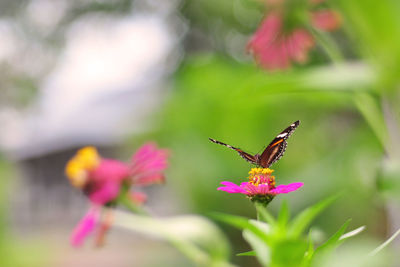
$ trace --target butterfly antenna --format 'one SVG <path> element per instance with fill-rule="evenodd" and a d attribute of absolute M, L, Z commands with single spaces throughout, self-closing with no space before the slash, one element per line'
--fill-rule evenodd
<path fill-rule="evenodd" d="M 234 150 L 237 150 L 237 148 L 232 146 L 219 141 L 211 138 L 209 138 L 210 141 L 217 144 L 225 146 Z"/>

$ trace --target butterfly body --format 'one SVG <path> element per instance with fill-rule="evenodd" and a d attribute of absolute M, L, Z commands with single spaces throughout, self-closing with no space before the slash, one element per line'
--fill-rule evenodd
<path fill-rule="evenodd" d="M 216 140 L 211 138 L 209 140 L 217 144 L 223 145 L 238 152 L 240 156 L 250 163 L 260 166 L 264 168 L 268 168 L 282 157 L 286 149 L 287 145 L 286 141 L 289 137 L 299 125 L 301 121 L 296 121 L 293 123 L 274 138 L 261 154 L 252 155 L 240 149 Z"/>

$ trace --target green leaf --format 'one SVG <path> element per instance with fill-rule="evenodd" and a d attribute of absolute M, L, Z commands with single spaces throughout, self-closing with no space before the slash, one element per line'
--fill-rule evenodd
<path fill-rule="evenodd" d="M 316 249 L 313 256 L 312 261 L 316 266 L 320 266 L 318 264 L 322 262 L 326 262 L 331 254 L 331 253 L 344 241 L 340 239 L 343 234 L 346 230 L 350 221 L 350 219 L 349 219 L 341 226 L 337 232 L 333 235 L 323 244 Z"/>
<path fill-rule="evenodd" d="M 381 245 L 379 246 L 370 253 L 371 256 L 373 256 L 380 252 L 382 250 L 390 244 L 400 233 L 400 229 L 398 230 L 388 239 Z"/>
<path fill-rule="evenodd" d="M 269 262 L 270 257 L 269 246 L 267 245 L 271 245 L 271 238 L 268 234 L 270 233 L 270 227 L 267 223 L 259 221 L 246 219 L 246 218 L 224 214 L 215 214 L 214 212 L 213 217 L 217 219 L 232 225 L 238 228 L 243 229 L 243 235 L 244 239 L 248 242 L 255 251 L 255 255 L 258 259 L 262 265 L 266 266 Z"/>
<path fill-rule="evenodd" d="M 388 134 L 386 130 L 386 126 L 383 115 L 382 110 L 379 106 L 376 99 L 370 94 L 366 93 L 356 93 L 354 96 L 354 101 L 361 114 L 363 115 L 366 121 L 371 128 L 374 133 L 384 149 L 385 149 L 387 144 L 385 140 L 388 140 L 387 136 Z"/>
<path fill-rule="evenodd" d="M 336 200 L 339 196 L 340 195 L 335 195 L 333 196 L 328 198 L 306 209 L 296 216 L 290 225 L 289 230 L 289 235 L 293 236 L 294 237 L 299 237 L 303 232 L 309 225 L 315 217 L 325 209 Z"/>
<path fill-rule="evenodd" d="M 246 251 L 248 252 L 244 252 L 236 254 L 236 256 L 256 256 L 256 252 L 254 251 Z"/>
<path fill-rule="evenodd" d="M 278 224 L 282 230 L 283 229 L 287 227 L 286 226 L 289 220 L 290 216 L 289 206 L 288 205 L 286 200 L 283 200 L 281 206 L 281 207 L 278 218 Z"/>
<path fill-rule="evenodd" d="M 242 229 L 246 229 L 249 225 L 249 219 L 245 217 L 232 215 L 222 213 L 214 212 L 210 214 L 211 217 L 215 219 L 229 224 L 237 228 Z"/>
<path fill-rule="evenodd" d="M 305 254 L 302 262 L 301 267 L 306 267 L 310 266 L 312 258 L 313 258 L 314 252 L 314 243 L 312 237 L 312 230 L 310 229 L 308 237 L 308 248 Z"/>
<path fill-rule="evenodd" d="M 221 221 L 243 230 L 247 229 L 256 235 L 262 240 L 267 243 L 271 239 L 268 235 L 267 230 L 263 227 L 258 226 L 253 223 L 248 219 L 244 217 L 237 216 L 219 213 L 213 213 L 211 216 L 217 220 Z M 264 223 L 264 224 L 268 226 L 268 225 Z"/>
<path fill-rule="evenodd" d="M 244 239 L 248 242 L 254 251 L 256 256 L 258 260 L 263 266 L 267 266 L 270 262 L 270 250 L 268 245 L 254 233 L 248 230 L 243 230 L 243 235 Z"/>
<path fill-rule="evenodd" d="M 350 223 L 351 219 L 349 219 L 341 226 L 337 232 L 333 235 L 323 244 L 316 249 L 315 253 L 321 253 L 319 252 L 335 249 L 341 242 L 341 238 L 347 228 L 349 223 Z"/>
<path fill-rule="evenodd" d="M 397 86 L 399 79 L 400 68 L 398 63 L 400 60 L 400 52 L 398 48 L 400 44 L 400 21 L 398 15 L 400 12 L 400 6 L 399 1 L 391 0 L 380 0 L 378 6 L 375 0 L 350 1 L 346 0 L 340 0 L 338 1 L 331 1 L 340 6 L 339 7 L 344 20 L 343 26 L 347 28 L 350 36 L 354 36 L 353 40 L 359 44 L 359 47 L 355 47 L 356 51 L 361 53 L 364 58 L 369 58 L 369 62 L 374 64 L 375 74 L 380 82 L 379 89 L 384 90 L 397 90 Z"/>
<path fill-rule="evenodd" d="M 307 241 L 299 239 L 284 239 L 286 240 L 281 240 L 275 243 L 271 249 L 271 261 L 273 264 L 273 266 L 286 267 L 297 267 L 301 266 L 304 256 L 308 248 L 308 244 Z"/>

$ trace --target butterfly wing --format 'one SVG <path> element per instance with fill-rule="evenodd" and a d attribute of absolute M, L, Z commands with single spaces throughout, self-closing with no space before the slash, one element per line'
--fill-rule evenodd
<path fill-rule="evenodd" d="M 210 141 L 214 143 L 222 145 L 234 150 L 239 153 L 240 156 L 247 161 L 254 164 L 257 164 L 257 157 L 250 154 L 246 152 L 245 152 L 239 148 L 234 147 L 230 145 L 224 143 L 211 138 L 209 138 Z"/>
<path fill-rule="evenodd" d="M 272 141 L 263 152 L 259 158 L 259 162 L 256 163 L 264 168 L 267 168 L 282 157 L 286 149 L 287 145 L 286 139 L 290 136 L 299 125 L 301 121 L 296 121 L 284 130 L 274 139 Z"/>

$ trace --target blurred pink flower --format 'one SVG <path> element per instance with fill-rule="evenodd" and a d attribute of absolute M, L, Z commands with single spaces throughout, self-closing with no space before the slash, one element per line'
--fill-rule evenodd
<path fill-rule="evenodd" d="M 261 202 L 267 205 L 277 194 L 289 193 L 298 189 L 304 185 L 299 182 L 286 185 L 280 185 L 275 187 L 275 177 L 270 174 L 274 171 L 267 168 L 252 168 L 249 174 L 249 182 L 244 182 L 239 185 L 233 183 L 228 181 L 221 182 L 223 186 L 216 189 L 230 193 L 239 193 L 247 195 L 251 200 Z"/>
<path fill-rule="evenodd" d="M 299 13 L 289 9 L 292 7 L 285 4 L 286 0 L 267 0 L 266 2 L 269 12 L 262 21 L 260 25 L 248 43 L 247 48 L 253 55 L 258 65 L 267 70 L 281 70 L 289 68 L 294 63 L 298 63 L 302 64 L 308 61 L 308 53 L 315 45 L 315 41 L 313 36 L 307 28 L 307 22 L 299 20 L 293 14 Z M 311 11 L 305 10 L 310 16 L 311 26 L 324 31 L 332 31 L 338 29 L 341 21 L 338 13 L 328 8 L 323 10 Z M 324 1 L 322 0 L 310 0 L 310 5 L 316 5 Z M 292 8 L 296 8 L 295 4 Z"/>
<path fill-rule="evenodd" d="M 308 57 L 308 52 L 314 45 L 314 40 L 311 34 L 306 30 L 302 28 L 296 28 L 289 33 L 284 33 L 282 30 L 282 16 L 278 13 L 270 13 L 263 21 L 260 26 L 251 39 L 248 44 L 248 49 L 254 56 L 257 63 L 262 67 L 269 70 L 284 69 L 289 68 L 292 62 L 303 63 L 307 61 Z"/>
<path fill-rule="evenodd" d="M 123 184 L 132 185 L 148 185 L 163 182 L 165 178 L 163 172 L 167 167 L 167 163 L 168 151 L 164 149 L 158 149 L 154 143 L 148 143 L 141 146 L 135 154 L 134 154 L 130 163 L 121 162 L 117 160 L 101 158 L 97 151 L 94 147 L 87 147 L 80 149 L 74 157 L 67 163 L 66 170 L 67 175 L 73 185 L 83 190 L 94 204 L 100 205 L 104 205 L 115 200 L 120 193 L 120 190 Z"/>
<path fill-rule="evenodd" d="M 95 228 L 101 213 L 101 207 L 105 205 L 109 206 L 113 206 L 117 205 L 118 199 L 122 194 L 127 194 L 124 196 L 136 206 L 146 201 L 147 197 L 144 193 L 131 191 L 130 187 L 138 185 L 140 186 L 163 182 L 165 178 L 163 172 L 167 167 L 167 162 L 168 152 L 164 149 L 158 149 L 154 143 L 146 143 L 133 155 L 131 163 L 125 163 L 117 160 L 101 158 L 97 151 L 94 147 L 87 147 L 80 149 L 77 153 L 66 165 L 66 174 L 72 185 L 81 189 L 88 197 L 92 205 L 88 212 L 78 224 L 72 234 L 71 243 L 74 246 L 80 246 L 84 240 Z M 96 241 L 96 245 L 101 245 L 104 241 L 104 236 L 112 224 L 109 212 L 106 220 L 102 220 L 100 226 Z"/>
<path fill-rule="evenodd" d="M 338 12 L 328 9 L 324 9 L 326 10 L 321 10 L 315 11 L 311 13 L 311 21 L 313 26 L 318 29 L 325 31 L 332 31 L 337 30 L 340 26 L 341 22 L 341 18 Z"/>
<path fill-rule="evenodd" d="M 116 160 L 108 159 L 102 159 L 98 167 L 89 173 L 90 179 L 84 191 L 88 196 L 91 201 L 96 204 L 103 205 L 110 202 L 114 200 L 118 197 L 121 187 L 123 181 L 129 177 L 129 168 L 128 164 Z"/>

